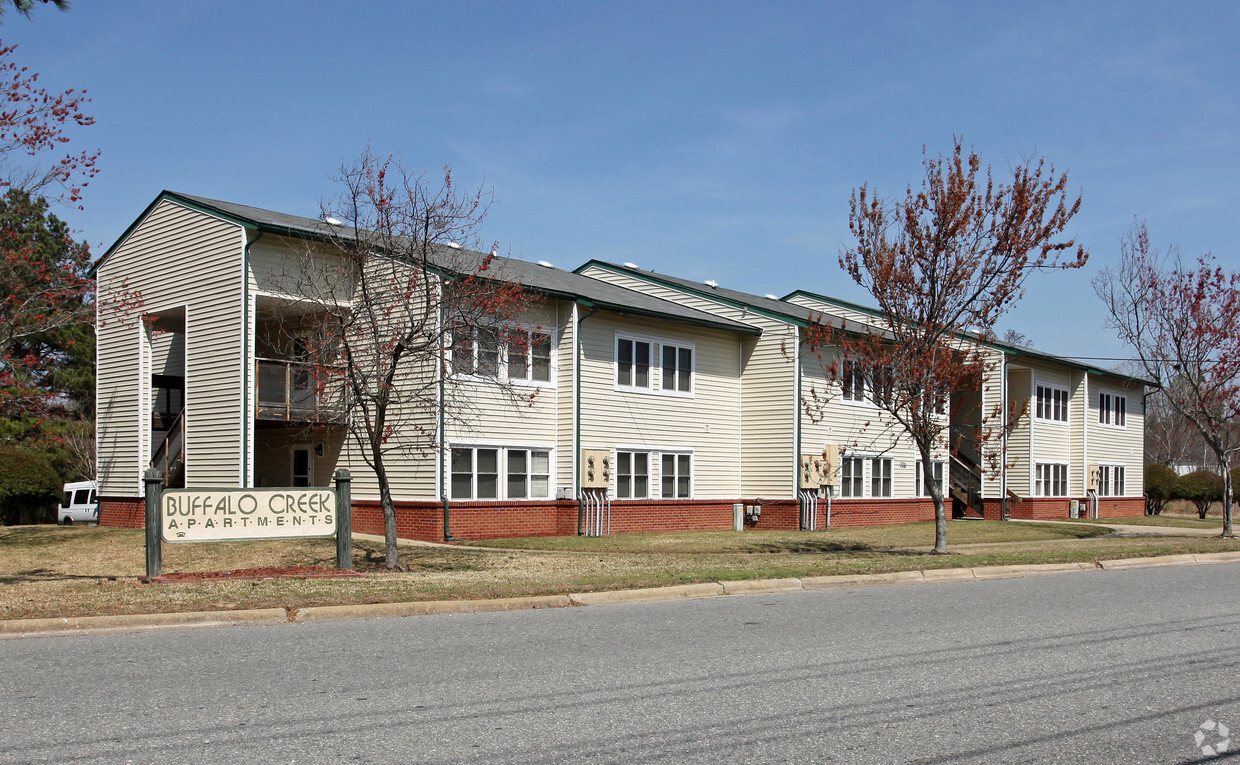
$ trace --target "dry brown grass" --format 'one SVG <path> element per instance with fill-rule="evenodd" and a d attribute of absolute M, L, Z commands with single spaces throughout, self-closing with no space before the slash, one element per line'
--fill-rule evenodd
<path fill-rule="evenodd" d="M 1080 561 L 1151 555 L 1239 550 L 1240 543 L 1209 538 L 1105 539 L 997 542 L 949 556 L 932 556 L 913 551 L 875 549 L 874 544 L 852 539 L 845 549 L 814 549 L 826 540 L 822 532 L 776 533 L 764 542 L 772 548 L 762 551 L 690 552 L 525 551 L 455 547 L 405 547 L 401 556 L 411 571 L 396 574 L 376 569 L 382 560 L 380 543 L 355 540 L 355 568 L 369 573 L 362 579 L 282 579 L 144 584 L 138 578 L 144 571 L 143 532 L 83 527 L 34 526 L 0 528 L 0 619 L 280 607 L 502 597 L 658 586 L 717 580 L 864 573 L 963 566 Z M 289 542 L 254 542 L 164 546 L 164 572 L 223 570 L 263 566 L 334 565 L 334 543 L 331 539 Z M 734 536 L 748 537 L 747 545 L 760 541 L 752 531 Z"/>

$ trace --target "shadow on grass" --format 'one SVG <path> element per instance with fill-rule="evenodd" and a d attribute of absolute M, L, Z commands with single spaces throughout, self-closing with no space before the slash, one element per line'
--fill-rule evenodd
<path fill-rule="evenodd" d="M 0 576 L 0 585 L 7 585 L 40 582 L 65 581 L 87 581 L 110 580 L 133 579 L 138 578 L 132 575 L 79 575 L 45 569 L 33 569 Z"/>

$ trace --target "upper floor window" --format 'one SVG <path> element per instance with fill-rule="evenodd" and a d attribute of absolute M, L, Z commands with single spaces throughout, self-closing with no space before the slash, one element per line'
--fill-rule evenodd
<path fill-rule="evenodd" d="M 1126 396 L 1106 392 L 1100 392 L 1098 409 L 1099 413 L 1099 423 L 1116 427 L 1126 427 Z"/>
<path fill-rule="evenodd" d="M 1036 419 L 1054 422 L 1068 422 L 1068 407 L 1069 395 L 1067 389 L 1038 383 L 1036 391 Z"/>
<path fill-rule="evenodd" d="M 495 378 L 515 382 L 531 382 L 550 383 L 552 379 L 552 335 L 548 330 L 516 328 L 503 330 L 495 327 L 471 327 L 457 324 L 451 331 L 451 358 L 450 369 L 453 374 Z"/>
<path fill-rule="evenodd" d="M 656 339 L 617 335 L 615 345 L 615 387 L 620 390 L 692 396 L 694 391 L 694 345 L 681 342 L 664 342 Z"/>
<path fill-rule="evenodd" d="M 860 374 L 852 364 L 842 364 L 842 373 L 840 379 L 842 390 L 842 397 L 845 401 L 862 402 L 866 401 L 866 384 L 864 375 Z"/>

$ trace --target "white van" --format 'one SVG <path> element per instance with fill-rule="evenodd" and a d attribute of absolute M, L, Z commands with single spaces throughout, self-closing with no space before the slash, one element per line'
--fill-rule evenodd
<path fill-rule="evenodd" d="M 64 483 L 62 500 L 58 508 L 57 519 L 58 524 L 69 525 L 76 522 L 98 522 L 98 508 L 97 485 L 95 481 Z"/>

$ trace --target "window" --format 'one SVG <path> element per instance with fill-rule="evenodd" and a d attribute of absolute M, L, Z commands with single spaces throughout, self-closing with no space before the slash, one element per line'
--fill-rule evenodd
<path fill-rule="evenodd" d="M 616 383 L 618 387 L 630 389 L 650 389 L 652 384 L 650 374 L 651 342 L 625 338 L 617 338 L 616 355 Z"/>
<path fill-rule="evenodd" d="M 915 465 L 915 495 L 923 497 L 930 496 L 929 489 L 925 481 L 923 462 L 918 460 Z M 943 473 L 944 463 L 939 461 L 931 461 L 931 478 L 942 490 Z"/>
<path fill-rule="evenodd" d="M 862 402 L 866 400 L 865 391 L 865 381 L 863 376 L 855 372 L 852 365 L 846 364 L 843 366 L 841 378 L 842 392 L 842 396 L 845 401 L 849 401 Z"/>
<path fill-rule="evenodd" d="M 1068 422 L 1068 389 L 1039 384 L 1036 393 L 1036 417 L 1040 420 L 1056 422 Z"/>
<path fill-rule="evenodd" d="M 1125 465 L 1099 465 L 1099 496 L 1123 496 L 1125 492 Z"/>
<path fill-rule="evenodd" d="M 616 497 L 622 499 L 643 499 L 649 497 L 649 452 L 618 451 L 616 465 Z"/>
<path fill-rule="evenodd" d="M 864 496 L 864 460 L 859 457 L 847 457 L 840 460 L 841 497 L 859 498 Z"/>
<path fill-rule="evenodd" d="M 1104 392 L 1099 393 L 1099 424 L 1122 428 L 1126 426 L 1126 396 Z"/>
<path fill-rule="evenodd" d="M 550 450 L 542 449 L 459 446 L 451 448 L 451 498 L 458 499 L 493 500 L 498 499 L 547 499 L 551 497 L 551 474 Z"/>
<path fill-rule="evenodd" d="M 666 498 L 687 499 L 692 497 L 691 470 L 691 456 L 687 454 L 662 453 L 661 458 L 661 497 Z"/>
<path fill-rule="evenodd" d="M 883 367 L 885 368 L 875 368 L 871 375 L 872 401 L 877 405 L 890 404 L 892 397 L 894 387 L 892 369 Z"/>
<path fill-rule="evenodd" d="M 662 391 L 669 392 L 691 393 L 692 389 L 693 349 L 667 344 L 661 344 L 662 362 Z"/>
<path fill-rule="evenodd" d="M 517 330 L 512 333 L 514 341 L 507 344 L 507 379 L 514 381 L 549 382 L 551 378 L 551 351 L 552 345 L 550 332 L 535 330 Z"/>
<path fill-rule="evenodd" d="M 454 374 L 470 375 L 474 373 L 475 365 L 475 347 L 472 330 L 467 327 L 458 325 L 452 329 L 451 338 L 452 342 L 451 369 Z"/>
<path fill-rule="evenodd" d="M 550 496 L 550 469 L 549 452 L 540 450 L 506 449 L 507 470 L 506 497 L 510 499 L 545 498 Z"/>
<path fill-rule="evenodd" d="M 1067 464 L 1051 463 L 1038 463 L 1036 467 L 1035 495 L 1045 497 L 1056 497 L 1067 496 L 1067 476 L 1068 468 Z"/>
<path fill-rule="evenodd" d="M 892 497 L 892 460 L 888 458 L 872 458 L 870 461 L 871 465 L 870 497 Z"/>

